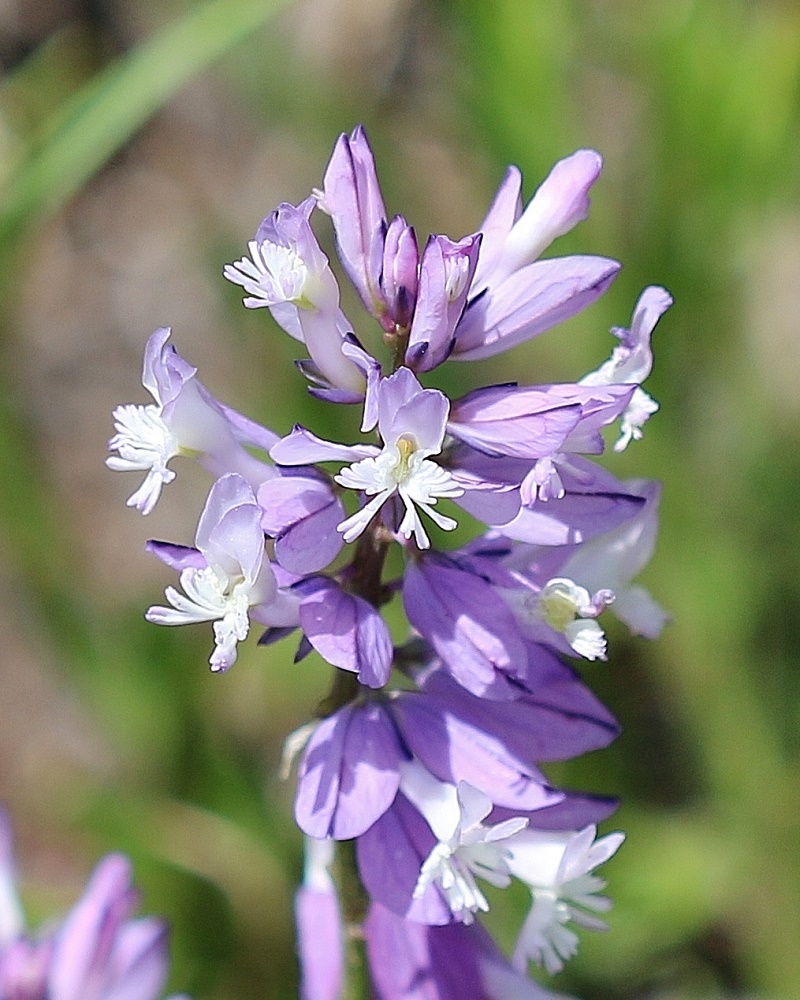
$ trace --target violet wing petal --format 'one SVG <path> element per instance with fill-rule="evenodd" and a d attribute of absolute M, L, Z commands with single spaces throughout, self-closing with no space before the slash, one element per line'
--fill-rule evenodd
<path fill-rule="evenodd" d="M 336 461 L 350 463 L 379 454 L 379 448 L 365 445 L 347 446 L 325 441 L 299 425 L 295 425 L 291 433 L 276 443 L 270 450 L 270 455 L 277 464 L 290 466 L 311 465 L 321 462 Z"/>
<path fill-rule="evenodd" d="M 617 527 L 636 515 L 646 501 L 593 462 L 571 455 L 569 463 L 559 463 L 559 473 L 565 489 L 563 498 L 537 502 L 531 507 L 523 507 L 512 521 L 497 528 L 500 533 L 512 539 L 536 545 L 575 545 Z"/>
<path fill-rule="evenodd" d="M 478 258 L 481 241 L 481 234 L 474 234 L 456 243 L 443 236 L 430 236 L 421 259 L 417 302 L 411 326 L 405 360 L 407 365 L 418 371 L 430 371 L 447 359 L 453 347 L 455 330 L 464 310 Z"/>
<path fill-rule="evenodd" d="M 323 179 L 323 195 L 320 206 L 332 219 L 336 236 L 338 254 L 346 272 L 356 288 L 366 309 L 375 316 L 379 310 L 379 282 L 381 270 L 383 241 L 387 226 L 385 209 L 379 186 L 373 154 L 362 126 L 358 126 L 349 137 L 343 133 L 337 141 Z"/>
<path fill-rule="evenodd" d="M 271 447 L 279 440 L 279 435 L 221 402 L 216 401 L 230 425 L 237 440 L 243 443 L 252 445 L 268 452 Z"/>
<path fill-rule="evenodd" d="M 621 265 L 614 261 L 603 257 L 577 256 L 537 261 L 517 271 L 496 287 L 489 288 L 469 303 L 455 331 L 456 342 L 451 357 L 458 360 L 477 360 L 489 357 L 515 346 L 574 315 L 597 299 L 611 284 Z"/>
<path fill-rule="evenodd" d="M 0 952 L 11 945 L 24 931 L 24 920 L 16 889 L 16 874 L 14 853 L 13 834 L 10 819 L 5 809 L 0 806 Z"/>
<path fill-rule="evenodd" d="M 360 682 L 372 688 L 382 687 L 388 679 L 392 666 L 393 646 L 388 629 L 378 610 L 363 598 L 344 592 L 335 581 L 322 577 L 317 577 L 300 585 L 303 596 L 299 614 L 301 627 L 314 648 L 332 665 L 356 673 Z"/>
<path fill-rule="evenodd" d="M 357 840 L 357 859 L 362 881 L 371 898 L 399 914 L 425 923 L 448 924 L 453 918 L 449 905 L 437 885 L 432 883 L 419 899 L 413 899 L 413 893 L 424 861 L 436 843 L 433 833 L 421 815 L 403 794 L 399 792 L 391 807 Z"/>
<path fill-rule="evenodd" d="M 522 212 L 521 186 L 522 180 L 520 170 L 511 164 L 507 169 L 485 218 L 479 228 L 483 236 L 479 258 L 471 289 L 471 298 L 485 286 L 488 278 L 502 252 L 506 238 Z"/>
<path fill-rule="evenodd" d="M 184 360 L 178 353 L 174 346 L 166 344 L 171 334 L 171 328 L 166 327 L 157 329 L 150 337 L 145 347 L 143 366 L 142 382 L 157 402 L 163 407 L 171 403 L 178 395 L 184 386 L 196 373 L 197 369 Z"/>
<path fill-rule="evenodd" d="M 404 739 L 421 762 L 440 780 L 455 784 L 462 780 L 486 793 L 496 803 L 523 810 L 533 810 L 558 802 L 563 795 L 549 787 L 547 780 L 535 765 L 538 735 L 541 743 L 546 739 L 535 730 L 527 732 L 527 741 L 517 733 L 522 726 L 541 723 L 535 712 L 514 702 L 494 702 L 471 695 L 449 678 L 437 671 L 435 675 L 442 682 L 426 686 L 426 693 L 410 692 L 400 695 L 392 706 Z"/>
<path fill-rule="evenodd" d="M 262 486 L 258 492 L 258 502 L 263 512 L 261 524 L 266 533 L 276 538 L 275 559 L 287 570 L 293 573 L 304 574 L 319 571 L 335 559 L 344 544 L 342 536 L 336 529 L 345 516 L 344 508 L 326 477 L 306 473 L 280 475 Z"/>
<path fill-rule="evenodd" d="M 529 829 L 559 831 L 578 830 L 590 824 L 599 824 L 613 814 L 619 806 L 619 800 L 612 797 L 593 795 L 569 790 L 562 793 L 562 801 L 554 805 L 527 813 L 501 806 L 495 807 L 486 822 L 493 825 L 521 815 L 529 818 Z"/>
<path fill-rule="evenodd" d="M 472 766 L 467 745 L 471 740 L 479 750 L 540 782 L 544 780 L 536 767 L 536 763 L 565 760 L 608 745 L 619 734 L 619 727 L 614 718 L 571 669 L 550 652 L 538 647 L 530 653 L 535 662 L 530 668 L 529 680 L 530 690 L 522 690 L 516 701 L 500 703 L 478 698 L 462 689 L 440 670 L 430 674 L 425 680 L 424 689 L 433 702 L 433 707 L 443 714 L 450 736 L 450 764 L 457 752 L 463 755 L 463 768 Z M 417 707 L 408 697 L 406 711 L 430 713 L 432 708 L 424 705 Z M 420 755 L 424 752 L 405 734 L 411 748 Z M 497 801 L 491 788 L 485 788 L 486 792 Z M 448 781 L 457 781 L 459 776 L 454 775 Z M 463 775 L 464 779 L 475 785 L 473 780 Z M 455 743 L 456 732 L 461 742 Z"/>
<path fill-rule="evenodd" d="M 81 898 L 72 909 L 57 934 L 49 975 L 49 994 L 53 1000 L 86 1000 L 86 983 L 102 976 L 109 952 L 124 921 L 129 917 L 135 902 L 135 894 L 132 888 L 130 861 L 121 855 L 109 855 L 100 861 L 94 871 Z"/>
<path fill-rule="evenodd" d="M 203 569 L 207 568 L 208 564 L 205 558 L 199 550 L 195 548 L 151 539 L 146 542 L 145 549 L 158 557 L 162 562 L 179 572 L 188 568 Z"/>
<path fill-rule="evenodd" d="M 510 609 L 483 579 L 441 560 L 430 557 L 408 562 L 403 587 L 403 601 L 410 624 L 429 641 L 455 679 L 475 695 L 499 699 L 514 697 L 506 676 L 513 675 L 524 666 L 525 649 Z"/>
<path fill-rule="evenodd" d="M 161 921 L 150 917 L 129 922 L 119 930 L 112 953 L 109 957 L 106 989 L 98 996 L 98 1000 L 158 1000 L 167 981 L 168 971 L 167 941 L 168 935 L 166 925 Z M 81 995 L 82 1000 L 90 1000 L 88 991 Z M 59 1000 L 54 991 L 52 1000 Z"/>
<path fill-rule="evenodd" d="M 364 926 L 369 965 L 377 1000 L 569 1000 L 547 990 L 514 968 L 480 924 L 451 923 L 445 926 L 431 926 L 402 918 L 378 904 L 372 904 Z"/>
<path fill-rule="evenodd" d="M 372 704 L 346 707 L 320 723 L 309 741 L 299 769 L 294 816 L 302 830 L 311 837 L 345 839 L 358 836 L 371 826 L 392 802 L 400 785 L 399 764 L 404 757 L 395 729 L 381 706 Z"/>

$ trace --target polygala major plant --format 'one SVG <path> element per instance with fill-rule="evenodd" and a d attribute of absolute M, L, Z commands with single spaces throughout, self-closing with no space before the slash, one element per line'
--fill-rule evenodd
<path fill-rule="evenodd" d="M 194 456 L 214 478 L 191 546 L 150 540 L 148 548 L 180 575 L 146 618 L 164 625 L 212 622 L 211 670 L 224 673 L 255 622 L 264 646 L 296 635 L 298 661 L 315 650 L 333 669 L 331 690 L 312 721 L 287 739 L 287 767 L 298 760 L 295 817 L 306 838 L 306 876 L 295 901 L 304 1000 L 335 1000 L 345 987 L 347 923 L 360 923 L 371 990 L 381 1000 L 492 1000 L 553 996 L 528 974 L 532 963 L 555 975 L 578 948 L 574 926 L 600 930 L 610 902 L 596 871 L 621 845 L 623 833 L 596 834 L 616 801 L 554 787 L 539 767 L 610 744 L 619 727 L 564 658 L 606 659 L 607 641 L 599 620 L 608 608 L 636 634 L 656 637 L 666 614 L 633 579 L 653 554 L 660 487 L 645 480 L 622 482 L 590 459 L 604 451 L 603 429 L 618 424 L 617 452 L 639 437 L 657 405 L 641 386 L 651 369 L 650 334 L 672 300 L 662 287 L 644 289 L 607 362 L 573 383 L 488 385 L 455 399 L 428 384 L 442 364 L 479 361 L 515 347 L 591 305 L 613 282 L 619 263 L 593 255 L 540 258 L 552 242 L 585 218 L 602 159 L 584 149 L 557 163 L 523 211 L 520 172 L 510 166 L 479 230 L 459 240 L 431 234 L 422 246 L 404 216 L 387 216 L 367 135 L 361 127 L 337 140 L 320 188 L 299 205 L 282 204 L 262 221 L 242 258 L 225 266 L 224 276 L 243 289 L 246 308 L 264 308 L 307 354 L 296 365 L 320 404 L 357 408 L 363 440 L 339 444 L 298 423 L 283 438 L 214 398 L 160 328 L 145 348 L 143 383 L 154 401 L 117 407 L 108 466 L 145 476 L 127 503 L 148 514 L 174 476 L 173 459 Z M 479 922 L 490 906 L 483 885 L 505 888 L 515 879 L 529 887 L 532 902 L 509 960 Z M 340 305 L 339 284 L 310 224 L 320 213 L 331 220 L 340 265 L 374 324 L 360 336 Z M 337 841 L 352 841 L 365 904 L 339 898 L 331 866 Z M 408 624 L 405 642 L 395 646 L 383 613 L 390 602 L 401 602 Z M 451 536 L 466 511 L 476 537 Z"/>

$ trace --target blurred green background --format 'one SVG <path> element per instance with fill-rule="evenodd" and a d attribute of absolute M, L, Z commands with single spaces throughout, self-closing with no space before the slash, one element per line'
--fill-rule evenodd
<path fill-rule="evenodd" d="M 147 910 L 173 921 L 174 985 L 201 1000 L 285 998 L 297 995 L 290 899 L 300 873 L 300 839 L 290 818 L 292 788 L 275 777 L 283 738 L 307 719 L 327 687 L 327 671 L 313 658 L 293 667 L 291 643 L 264 651 L 250 642 L 227 677 L 208 673 L 209 629 L 157 629 L 141 619 L 172 575 L 141 551 L 148 536 L 189 543 L 209 482 L 186 463 L 148 521 L 123 505 L 136 483 L 103 467 L 114 404 L 146 400 L 139 383 L 142 345 L 155 326 L 172 324 L 176 343 L 215 395 L 285 433 L 295 419 L 330 432 L 330 416 L 304 396 L 291 342 L 262 311 L 245 312 L 220 267 L 241 254 L 258 221 L 281 200 L 298 201 L 319 183 L 336 134 L 364 121 L 376 151 L 387 205 L 427 231 L 459 237 L 477 227 L 508 161 L 522 167 L 527 198 L 555 161 L 583 145 L 599 149 L 606 159 L 589 220 L 555 246 L 555 252 L 596 252 L 623 260 L 622 274 L 603 299 L 563 328 L 484 366 L 449 366 L 450 387 L 491 378 L 533 383 L 576 379 L 608 357 L 611 325 L 624 325 L 643 286 L 663 283 L 676 300 L 653 337 L 657 363 L 647 389 L 663 406 L 639 444 L 606 463 L 617 475 L 663 479 L 663 534 L 645 582 L 675 620 L 653 645 L 613 631 L 610 662 L 587 670 L 589 680 L 626 728 L 614 747 L 552 773 L 564 783 L 624 797 L 617 822 L 629 840 L 606 871 L 615 902 L 609 935 L 584 935 L 580 954 L 553 985 L 589 1000 L 748 997 L 770 1000 L 800 997 L 799 798 L 800 474 L 800 9 L 794 2 L 569 0 L 258 0 L 5 0 L 0 5 L 0 325 L 0 581 L 2 588 L 0 703 L 0 795 L 14 816 L 28 909 L 34 922 L 69 905 L 98 854 L 119 848 L 133 855 Z M 508 943 L 520 912 L 502 919 L 497 932 Z"/>

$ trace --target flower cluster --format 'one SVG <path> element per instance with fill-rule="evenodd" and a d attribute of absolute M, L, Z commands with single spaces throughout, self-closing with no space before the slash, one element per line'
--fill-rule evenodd
<path fill-rule="evenodd" d="M 604 451 L 604 428 L 619 425 L 618 452 L 639 436 L 657 405 L 641 387 L 651 367 L 650 334 L 672 300 L 662 287 L 645 288 L 609 360 L 574 383 L 489 385 L 454 399 L 427 383 L 443 363 L 479 361 L 514 347 L 586 308 L 609 287 L 620 264 L 592 255 L 540 258 L 551 242 L 585 218 L 601 159 L 584 149 L 558 163 L 523 211 L 520 172 L 509 167 L 480 230 L 459 240 L 432 234 L 421 249 L 414 229 L 401 215 L 387 216 L 366 134 L 361 128 L 338 139 L 320 187 L 299 205 L 282 204 L 262 221 L 244 257 L 224 267 L 224 276 L 244 290 L 246 308 L 264 308 L 307 352 L 297 365 L 317 400 L 359 408 L 361 442 L 333 442 L 298 424 L 282 438 L 213 398 L 161 328 L 146 344 L 143 382 L 154 402 L 118 407 L 109 467 L 145 473 L 128 503 L 146 514 L 153 508 L 178 456 L 196 457 L 215 476 L 191 547 L 151 540 L 149 549 L 181 576 L 146 617 L 159 624 L 213 623 L 212 671 L 227 671 L 254 622 L 264 626 L 263 645 L 298 634 L 297 660 L 314 650 L 335 669 L 333 686 L 316 719 L 287 740 L 287 764 L 299 757 L 295 816 L 307 839 L 307 875 L 296 902 L 305 1000 L 336 998 L 342 973 L 342 919 L 329 866 L 333 841 L 352 840 L 369 906 L 363 926 L 373 992 L 383 1000 L 550 996 L 527 975 L 531 961 L 556 974 L 578 946 L 572 925 L 598 929 L 610 903 L 594 870 L 619 848 L 621 832 L 597 838 L 596 825 L 613 811 L 614 801 L 555 788 L 540 768 L 606 745 L 617 735 L 617 723 L 563 658 L 606 659 L 606 637 L 599 620 L 608 607 L 636 634 L 655 637 L 666 619 L 663 611 L 633 579 L 649 559 L 655 542 L 659 487 L 651 481 L 621 482 L 590 459 Z M 531 908 L 509 962 L 475 918 L 490 908 L 482 883 L 502 888 L 516 879 L 530 888 Z M 317 211 L 331 218 L 340 264 L 381 334 L 360 337 L 340 306 L 339 284 L 310 224 Z M 391 602 L 401 603 L 409 628 L 402 644 L 394 643 L 384 613 Z"/>
<path fill-rule="evenodd" d="M 166 982 L 168 966 L 166 924 L 154 918 L 131 918 L 138 899 L 131 881 L 131 867 L 128 859 L 120 855 L 107 855 L 96 867 L 83 894 L 62 923 L 44 928 L 37 936 L 27 935 L 17 894 L 10 822 L 0 809 L 0 999 L 5 1000 L 159 1000 Z M 170 1000 L 189 1000 L 174 995 Z"/>

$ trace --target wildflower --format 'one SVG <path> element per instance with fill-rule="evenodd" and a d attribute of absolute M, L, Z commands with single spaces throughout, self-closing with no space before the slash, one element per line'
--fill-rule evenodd
<path fill-rule="evenodd" d="M 28 1000 L 115 1000 L 123 996 L 128 1000 L 157 1000 L 162 994 L 168 975 L 167 930 L 163 922 L 154 918 L 132 918 L 138 896 L 132 885 L 130 861 L 122 855 L 109 854 L 98 863 L 82 896 L 62 922 L 45 929 L 35 937 L 25 932 L 21 908 L 16 894 L 10 824 L 5 812 L 0 811 L 0 996 Z M 171 1000 L 188 1000 L 182 996 Z"/>
<path fill-rule="evenodd" d="M 195 377 L 196 369 L 187 363 L 167 341 L 171 334 L 170 328 L 159 328 L 149 339 L 145 349 L 142 382 L 156 403 L 148 405 L 127 404 L 117 407 L 113 414 L 117 433 L 109 440 L 109 448 L 119 454 L 107 457 L 106 465 L 114 471 L 146 471 L 145 481 L 129 498 L 127 503 L 145 514 L 152 512 L 163 486 L 175 480 L 175 473 L 168 465 L 177 456 L 196 456 L 209 471 L 218 476 L 235 471 L 255 486 L 274 474 L 270 467 L 252 457 L 242 446 L 242 441 L 267 450 L 277 441 L 277 436 L 219 403 Z"/>
<path fill-rule="evenodd" d="M 265 550 L 260 510 L 248 484 L 237 474 L 229 474 L 216 482 L 210 493 L 198 525 L 194 548 L 184 548 L 159 542 L 149 542 L 149 548 L 165 562 L 179 570 L 183 595 L 173 587 L 166 588 L 165 595 L 171 607 L 153 606 L 146 613 L 147 620 L 159 624 L 176 625 L 209 621 L 214 623 L 215 648 L 210 660 L 212 670 L 225 671 L 236 661 L 238 643 L 247 637 L 250 617 L 262 624 L 283 626 L 297 623 L 297 601 L 279 587 Z"/>

